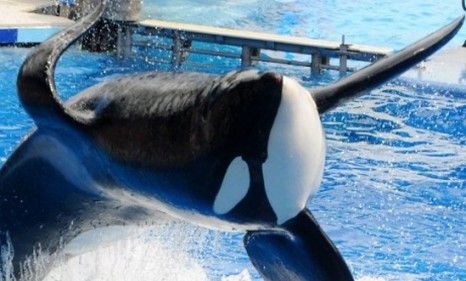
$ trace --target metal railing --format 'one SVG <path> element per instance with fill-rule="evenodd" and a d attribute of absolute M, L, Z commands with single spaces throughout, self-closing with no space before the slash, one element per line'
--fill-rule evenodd
<path fill-rule="evenodd" d="M 237 59 L 241 60 L 241 67 L 246 68 L 258 62 L 274 63 L 298 66 L 310 68 L 312 73 L 318 73 L 323 69 L 336 70 L 343 74 L 354 69 L 348 66 L 348 60 L 371 62 L 387 55 L 391 50 L 387 48 L 383 48 L 365 45 L 347 44 L 343 36 L 341 42 L 312 39 L 308 38 L 247 31 L 173 22 L 154 20 L 147 20 L 136 23 L 130 24 L 136 33 L 150 37 L 155 36 L 159 38 L 169 38 L 172 43 L 152 44 L 145 42 L 132 42 L 131 46 L 148 46 L 173 52 L 170 61 L 176 69 L 183 64 L 190 53 Z M 310 56 L 309 61 L 300 61 L 292 59 L 272 57 L 261 55 L 262 50 L 276 51 Z M 211 43 L 226 46 L 240 47 L 242 51 L 236 52 L 229 50 L 214 50 L 206 48 L 192 47 L 194 42 Z M 330 58 L 338 58 L 338 65 L 332 65 Z"/>

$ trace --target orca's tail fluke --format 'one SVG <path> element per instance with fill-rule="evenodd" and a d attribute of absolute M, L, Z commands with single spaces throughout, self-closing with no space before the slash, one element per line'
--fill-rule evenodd
<path fill-rule="evenodd" d="M 90 14 L 71 26 L 53 36 L 33 50 L 20 68 L 17 80 L 17 86 L 20 100 L 28 113 L 34 120 L 38 126 L 44 125 L 50 120 L 63 119 L 74 122 L 82 123 L 84 120 L 75 115 L 63 106 L 57 93 L 54 78 L 54 73 L 56 64 L 62 53 L 83 34 L 97 23 L 101 17 L 105 9 L 105 4 L 106 0 L 102 0 L 100 5 Z"/>
<path fill-rule="evenodd" d="M 447 43 L 456 34 L 463 24 L 464 15 L 454 20 L 449 24 L 420 40 L 406 47 L 397 53 L 387 56 L 347 77 L 327 86 L 315 89 L 311 89 L 310 91 L 317 105 L 320 115 L 334 108 L 346 100 L 360 95 L 366 91 L 376 87 L 420 62 Z"/>
<path fill-rule="evenodd" d="M 271 230 L 249 231 L 244 238 L 244 244 L 251 261 L 256 268 L 265 280 L 276 281 L 307 281 L 311 280 L 320 281 L 354 281 L 352 274 L 338 250 L 320 227 L 310 211 L 305 209 L 294 218 L 283 224 L 284 230 Z"/>

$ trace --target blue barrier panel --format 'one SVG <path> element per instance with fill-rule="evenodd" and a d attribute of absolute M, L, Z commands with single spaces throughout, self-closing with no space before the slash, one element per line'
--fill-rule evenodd
<path fill-rule="evenodd" d="M 61 30 L 61 28 L 58 28 L 51 27 L 47 28 L 22 28 L 18 29 L 18 31 L 17 42 L 24 43 L 40 43 L 44 41 L 51 36 Z"/>
<path fill-rule="evenodd" d="M 0 29 L 0 43 L 16 43 L 18 36 L 18 30 L 16 29 Z"/>

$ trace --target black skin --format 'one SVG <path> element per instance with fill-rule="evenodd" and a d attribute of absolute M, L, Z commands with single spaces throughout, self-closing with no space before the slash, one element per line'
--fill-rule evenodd
<path fill-rule="evenodd" d="M 84 231 L 105 225 L 150 224 L 158 221 L 159 215 L 157 210 L 132 204 L 108 196 L 107 192 L 129 191 L 140 196 L 169 204 L 176 208 L 193 210 L 206 217 L 215 217 L 238 225 L 247 224 L 252 228 L 273 227 L 276 217 L 266 198 L 261 171 L 263 161 L 267 158 L 267 141 L 280 100 L 282 78 L 273 73 L 244 72 L 234 72 L 222 77 L 200 74 L 147 73 L 134 75 L 97 85 L 77 95 L 65 105 L 70 110 L 88 118 L 86 126 L 77 126 L 61 121 L 48 128 L 43 122 L 17 149 L 0 171 L 0 230 L 8 231 L 15 250 L 14 263 L 16 270 L 39 243 L 44 250 L 52 253 L 57 252 L 60 240 L 66 243 Z M 212 206 L 230 162 L 237 157 L 243 157 L 251 170 L 251 185 L 244 201 L 227 214 L 220 216 L 213 213 Z M 142 173 L 147 188 L 128 185 L 135 181 L 127 176 Z M 91 183 L 82 180 L 74 181 L 73 174 L 76 169 L 90 175 Z M 69 163 L 62 163 L 66 157 L 71 158 Z M 74 157 L 78 158 L 78 165 L 74 164 Z"/>

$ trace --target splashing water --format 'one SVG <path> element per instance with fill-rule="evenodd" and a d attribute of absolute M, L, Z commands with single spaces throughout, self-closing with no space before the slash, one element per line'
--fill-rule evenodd
<path fill-rule="evenodd" d="M 238 273 L 233 273 L 228 275 L 222 274 L 217 278 L 209 277 L 208 269 L 205 268 L 207 263 L 211 262 L 218 263 L 218 258 L 222 257 L 221 248 L 216 248 L 214 241 L 220 239 L 212 236 L 212 231 L 177 222 L 145 228 L 129 227 L 111 227 L 93 230 L 82 235 L 65 247 L 62 254 L 42 281 L 80 281 L 84 280 L 101 281 L 121 281 L 125 280 L 138 281 L 150 280 L 167 281 L 206 281 L 210 280 L 231 281 L 255 281 L 247 267 Z M 36 257 L 29 265 L 31 270 L 26 269 L 26 273 L 21 280 L 30 281 L 39 281 L 32 272 L 39 269 L 49 257 L 45 255 Z M 0 281 L 15 281 L 14 277 L 10 273 L 12 264 L 4 263 L 3 271 Z M 7 243 L 2 251 L 2 258 L 11 261 L 12 255 L 11 244 Z M 385 279 L 366 276 L 356 280 L 359 281 L 385 281 Z M 83 247 L 92 249 L 83 253 Z M 215 257 L 217 261 L 212 260 L 205 262 Z M 106 239 L 113 242 L 105 243 Z M 96 248 L 91 248 L 97 242 Z M 118 240 L 117 235 L 123 236 Z"/>
<path fill-rule="evenodd" d="M 208 280 L 207 274 L 200 264 L 193 258 L 189 256 L 187 249 L 190 245 L 177 241 L 172 237 L 172 242 L 169 242 L 165 239 L 158 239 L 152 235 L 156 232 L 159 237 L 163 236 L 164 231 L 163 226 L 144 231 L 139 235 L 114 242 L 104 247 L 100 246 L 95 250 L 81 254 L 61 263 L 48 274 L 44 281 L 75 280 L 97 280 L 102 281 L 125 280 L 164 280 L 187 281 L 192 280 L 201 281 Z M 180 240 L 186 242 L 183 236 L 195 234 L 181 227 L 175 232 Z"/>
<path fill-rule="evenodd" d="M 93 230 L 80 235 L 63 248 L 62 252 L 53 263 L 52 269 L 47 273 L 43 281 L 51 281 L 96 280 L 100 281 L 141 280 L 199 281 L 210 280 L 208 270 L 214 270 L 218 272 L 219 268 L 208 268 L 221 260 L 232 258 L 223 253 L 219 243 L 221 233 L 179 222 L 171 222 L 151 227 L 110 227 Z M 37 276 L 46 269 L 45 265 L 53 259 L 39 249 L 24 267 L 21 281 L 39 281 Z M 11 260 L 13 255 L 12 244 L 7 240 L 1 250 L 1 258 L 2 264 L 0 281 L 15 281 L 12 275 Z M 221 275 L 221 280 L 230 281 L 248 281 L 252 280 L 248 270 L 243 268 L 239 274 Z"/>

